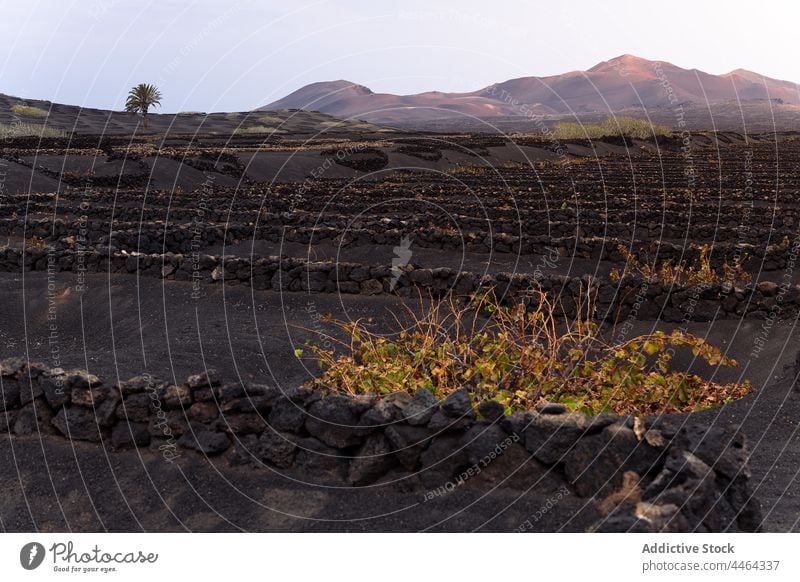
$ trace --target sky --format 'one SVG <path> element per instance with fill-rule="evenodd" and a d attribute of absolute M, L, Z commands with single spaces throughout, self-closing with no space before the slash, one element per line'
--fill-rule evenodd
<path fill-rule="evenodd" d="M 373 0 L 26 0 L 0 0 L 0 94 L 108 109 L 122 109 L 129 87 L 141 82 L 156 83 L 163 92 L 162 111 L 246 111 L 265 105 L 311 82 L 344 79 L 368 86 L 374 91 L 408 94 L 431 90 L 472 91 L 511 78 L 588 69 L 599 62 L 627 53 L 720 75 L 740 67 L 776 78 L 800 82 L 796 27 L 800 5 L 790 0 L 766 3 L 685 1 L 653 2 L 621 0 L 550 2 L 515 0 L 404 0 L 400 2 Z"/>

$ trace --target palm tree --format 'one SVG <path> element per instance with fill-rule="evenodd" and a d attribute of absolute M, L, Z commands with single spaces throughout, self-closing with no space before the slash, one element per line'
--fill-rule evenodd
<path fill-rule="evenodd" d="M 162 97 L 160 90 L 154 85 L 142 83 L 133 87 L 129 93 L 126 102 L 126 111 L 133 113 L 141 113 L 143 120 L 145 130 L 148 126 L 148 119 L 147 117 L 149 108 L 153 106 L 160 106 L 160 100 Z"/>

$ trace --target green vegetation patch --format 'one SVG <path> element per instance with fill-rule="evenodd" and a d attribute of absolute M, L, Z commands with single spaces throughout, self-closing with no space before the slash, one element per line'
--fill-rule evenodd
<path fill-rule="evenodd" d="M 36 118 L 43 118 L 48 116 L 48 112 L 46 110 L 36 107 L 24 105 L 14 105 L 11 109 L 13 113 L 23 116 L 27 117 Z"/>

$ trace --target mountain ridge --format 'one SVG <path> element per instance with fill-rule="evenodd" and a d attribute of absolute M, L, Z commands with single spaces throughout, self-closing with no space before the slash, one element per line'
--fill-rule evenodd
<path fill-rule="evenodd" d="M 800 84 L 771 78 L 752 71 L 737 69 L 721 75 L 714 75 L 695 68 L 686 69 L 665 61 L 654 61 L 628 54 L 624 54 L 596 64 L 587 70 L 575 70 L 556 75 L 520 77 L 492 84 L 472 92 L 451 92 L 431 91 L 408 95 L 375 92 L 366 86 L 346 80 L 315 82 L 259 109 L 300 109 L 315 110 L 340 117 L 383 123 L 413 120 L 420 121 L 462 116 L 475 118 L 529 115 L 558 115 L 584 113 L 611 113 L 633 107 L 645 109 L 673 106 L 679 103 L 709 104 L 732 101 L 772 100 L 776 103 L 800 106 Z"/>

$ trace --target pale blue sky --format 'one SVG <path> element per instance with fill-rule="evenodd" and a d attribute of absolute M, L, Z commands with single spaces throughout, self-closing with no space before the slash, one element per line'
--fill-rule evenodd
<path fill-rule="evenodd" d="M 163 111 L 217 111 L 248 110 L 267 103 L 311 82 L 345 78 L 376 90 L 405 94 L 429 90 L 468 91 L 514 77 L 552 74 L 589 67 L 625 52 L 717 74 L 741 67 L 786 80 L 800 81 L 796 26 L 800 12 L 796 2 L 716 2 L 686 1 L 652 2 L 625 0 L 566 2 L 447 0 L 409 0 L 394 2 L 371 0 L 213 1 L 207 0 L 0 0 L 0 93 L 94 107 L 121 108 L 128 88 L 138 82 L 157 82 L 165 95 Z"/>

